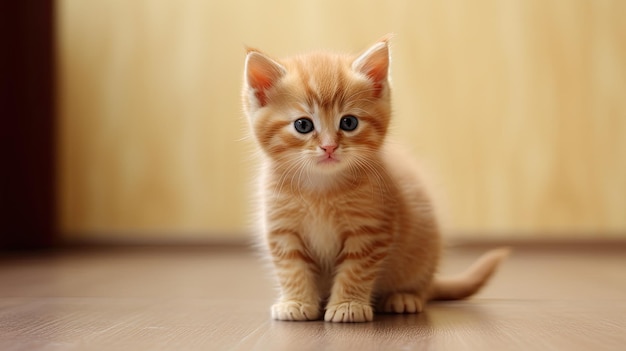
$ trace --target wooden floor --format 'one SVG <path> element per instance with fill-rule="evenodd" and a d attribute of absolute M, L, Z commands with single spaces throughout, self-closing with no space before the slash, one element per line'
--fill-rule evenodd
<path fill-rule="evenodd" d="M 374 322 L 361 324 L 334 324 L 321 322 L 280 322 L 270 320 L 269 309 L 274 297 L 271 280 L 255 255 L 243 249 L 223 248 L 122 248 L 66 250 L 53 253 L 33 253 L 0 257 L 0 350 L 355 350 L 626 350 L 626 252 L 619 247 L 596 249 L 582 247 L 552 248 L 535 247 L 517 248 L 484 291 L 467 301 L 432 304 L 420 315 L 376 315 Z M 475 248 L 447 249 L 442 272 L 458 272 L 481 252 Z"/>

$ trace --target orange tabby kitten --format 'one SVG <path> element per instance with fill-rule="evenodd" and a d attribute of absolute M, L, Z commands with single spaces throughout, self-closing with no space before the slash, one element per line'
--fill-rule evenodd
<path fill-rule="evenodd" d="M 275 268 L 281 294 L 278 302 L 272 306 L 272 317 L 281 320 L 317 320 L 324 313 L 324 320 L 335 322 L 363 322 L 373 320 L 373 312 L 419 313 L 429 299 L 459 299 L 472 295 L 483 285 L 506 254 L 505 250 L 496 250 L 486 254 L 461 277 L 446 280 L 434 278 L 440 254 L 439 230 L 432 206 L 414 167 L 406 156 L 384 143 L 391 117 L 388 40 L 381 40 L 358 57 L 318 52 L 277 61 L 256 50 L 250 49 L 246 57 L 243 95 L 244 107 L 256 139 L 264 155 L 260 184 L 261 229 Z"/>

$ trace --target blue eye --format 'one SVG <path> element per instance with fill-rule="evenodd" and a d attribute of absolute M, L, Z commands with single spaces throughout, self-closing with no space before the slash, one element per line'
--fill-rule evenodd
<path fill-rule="evenodd" d="M 358 120 L 355 116 L 349 115 L 345 115 L 347 116 L 342 117 L 340 121 L 340 128 L 345 131 L 352 131 L 356 129 L 358 125 Z"/>
<path fill-rule="evenodd" d="M 314 125 L 312 121 L 308 118 L 298 118 L 294 123 L 294 127 L 299 133 L 306 134 L 314 130 Z"/>

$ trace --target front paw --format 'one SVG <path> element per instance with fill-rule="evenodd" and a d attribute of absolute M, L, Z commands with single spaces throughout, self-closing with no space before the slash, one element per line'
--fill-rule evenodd
<path fill-rule="evenodd" d="M 345 302 L 339 304 L 327 306 L 324 319 L 328 322 L 367 322 L 373 320 L 373 309 L 369 305 L 358 302 Z"/>
<path fill-rule="evenodd" d="M 296 301 L 285 301 L 277 303 L 272 306 L 272 318 L 276 320 L 295 321 L 299 321 L 316 320 L 320 318 L 320 314 L 319 307 L 316 305 L 304 303 Z"/>

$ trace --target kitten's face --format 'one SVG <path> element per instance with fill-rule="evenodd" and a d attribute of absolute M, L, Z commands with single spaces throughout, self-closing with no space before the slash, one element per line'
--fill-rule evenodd
<path fill-rule="evenodd" d="M 357 58 L 347 56 L 322 53 L 311 54 L 277 62 L 256 51 L 249 52 L 246 63 L 246 83 L 244 87 L 244 105 L 257 140 L 262 149 L 276 164 L 304 176 L 313 173 L 333 174 L 349 167 L 355 169 L 367 167 L 368 158 L 382 146 L 390 119 L 389 90 L 387 81 L 388 59 L 387 42 L 381 42 Z"/>

